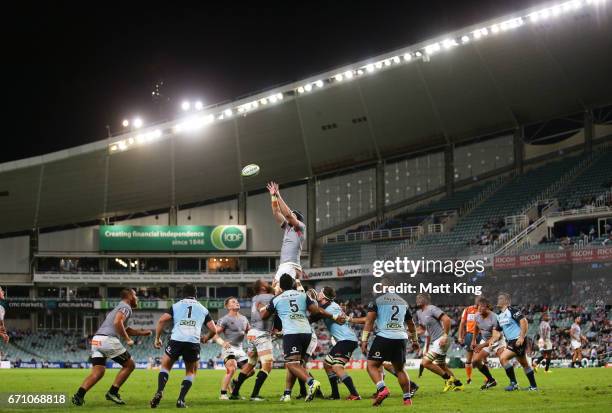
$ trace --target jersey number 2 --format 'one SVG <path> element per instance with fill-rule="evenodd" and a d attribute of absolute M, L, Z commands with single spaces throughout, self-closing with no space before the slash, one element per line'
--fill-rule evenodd
<path fill-rule="evenodd" d="M 399 319 L 397 318 L 399 311 L 399 306 L 395 305 L 394 305 L 390 308 L 392 308 L 393 312 L 391 316 L 391 320 L 394 321 L 399 321 Z"/>

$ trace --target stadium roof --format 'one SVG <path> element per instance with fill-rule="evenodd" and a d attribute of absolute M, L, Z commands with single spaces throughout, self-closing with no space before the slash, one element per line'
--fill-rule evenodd
<path fill-rule="evenodd" d="M 38 157 L 0 164 L 0 191 L 9 190 L 9 197 L 0 197 L 0 233 L 83 222 L 114 215 L 170 207 L 262 188 L 265 180 L 294 181 L 340 167 L 457 142 L 535 122 L 576 113 L 612 103 L 612 7 L 603 0 L 576 0 L 547 4 L 473 26 L 238 101 L 208 109 L 195 116 L 145 128 L 140 131 Z M 244 179 L 240 177 L 241 166 L 254 162 L 262 167 L 258 177 Z"/>

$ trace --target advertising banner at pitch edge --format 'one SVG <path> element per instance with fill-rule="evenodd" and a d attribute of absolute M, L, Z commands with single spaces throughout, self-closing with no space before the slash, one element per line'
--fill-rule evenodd
<path fill-rule="evenodd" d="M 210 251 L 247 250 L 247 230 L 245 225 L 220 225 L 198 226 L 191 225 L 173 226 L 152 225 L 148 226 L 114 225 L 104 225 L 99 227 L 99 243 L 101 251 Z"/>

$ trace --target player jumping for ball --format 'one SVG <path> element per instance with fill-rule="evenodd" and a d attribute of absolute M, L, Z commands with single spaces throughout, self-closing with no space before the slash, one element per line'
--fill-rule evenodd
<path fill-rule="evenodd" d="M 306 228 L 303 215 L 297 210 L 291 210 L 284 201 L 280 193 L 278 184 L 274 182 L 270 182 L 267 187 L 271 197 L 271 204 L 273 215 L 276 221 L 284 231 L 283 239 L 280 254 L 280 263 L 273 282 L 276 294 L 279 294 L 278 285 L 280 278 L 283 274 L 288 274 L 296 281 L 296 288 L 299 292 L 304 290 L 300 283 L 300 279 L 302 275 L 302 268 L 300 262 L 300 257 L 302 249 L 302 245 L 305 238 Z"/>
<path fill-rule="evenodd" d="M 72 403 L 78 406 L 84 405 L 85 394 L 105 375 L 107 357 L 111 359 L 122 366 L 111 387 L 105 395 L 106 399 L 120 405 L 126 404 L 119 395 L 119 389 L 129 377 L 135 368 L 135 364 L 129 353 L 121 343 L 119 338 L 123 338 L 128 346 L 132 346 L 134 342 L 129 336 L 149 336 L 153 332 L 149 330 L 133 329 L 125 326 L 137 306 L 138 300 L 136 293 L 133 289 L 123 289 L 120 294 L 121 301 L 107 316 L 91 340 L 92 352 L 91 358 L 92 370 L 72 398 Z"/>

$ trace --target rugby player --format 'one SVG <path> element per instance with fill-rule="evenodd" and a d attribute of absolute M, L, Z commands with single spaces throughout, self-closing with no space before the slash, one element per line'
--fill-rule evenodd
<path fill-rule="evenodd" d="M 572 356 L 572 368 L 577 367 L 581 367 L 582 351 L 582 344 L 587 341 L 585 336 L 581 335 L 581 330 L 580 325 L 582 321 L 581 317 L 576 317 L 570 329 L 569 336 L 570 334 L 570 345 L 573 353 Z"/>
<path fill-rule="evenodd" d="M 284 201 L 280 193 L 278 184 L 274 182 L 267 183 L 267 188 L 271 196 L 271 204 L 273 216 L 284 232 L 280 255 L 280 263 L 272 285 L 276 294 L 280 293 L 278 284 L 281 276 L 288 273 L 295 281 L 297 291 L 305 291 L 301 285 L 300 279 L 303 274 L 300 259 L 302 249 L 302 245 L 305 238 L 306 228 L 303 215 L 299 210 L 291 210 Z"/>
<path fill-rule="evenodd" d="M 416 300 L 418 324 L 422 326 L 427 332 L 429 336 L 430 343 L 428 352 L 424 354 L 421 364 L 427 369 L 443 378 L 445 382 L 444 392 L 451 390 L 458 391 L 463 390 L 463 385 L 461 381 L 456 378 L 446 363 L 446 354 L 451 343 L 449 337 L 451 325 L 451 319 L 439 308 L 431 304 L 431 297 L 428 293 L 417 294 Z"/>
<path fill-rule="evenodd" d="M 528 322 L 520 310 L 511 306 L 511 296 L 507 293 L 499 293 L 497 306 L 500 308 L 500 312 L 497 316 L 498 321 L 492 336 L 489 340 L 492 343 L 499 340 L 502 330 L 505 337 L 507 344 L 500 356 L 500 361 L 511 383 L 504 389 L 507 391 L 519 390 L 519 388 L 511 360 L 515 357 L 523 368 L 530 384 L 529 391 L 537 391 L 537 386 L 534 372 L 527 360 L 526 351 L 526 336 L 528 329 Z"/>
<path fill-rule="evenodd" d="M 283 348 L 286 367 L 291 373 L 291 378 L 305 380 L 308 386 L 305 401 L 308 402 L 312 400 L 315 394 L 316 390 L 320 388 L 320 382 L 311 377 L 302 362 L 311 339 L 312 331 L 308 318 L 307 311 L 312 315 L 318 315 L 324 318 L 330 318 L 340 324 L 345 322 L 346 318 L 343 314 L 333 315 L 324 310 L 320 307 L 304 293 L 294 289 L 294 278 L 289 274 L 284 274 L 280 277 L 279 286 L 282 292 L 271 300 L 267 307 L 262 309 L 262 319 L 267 319 L 277 313 L 282 322 L 284 334 L 283 339 Z M 291 401 L 291 386 L 288 380 L 282 400 Z"/>
<path fill-rule="evenodd" d="M 361 338 L 361 349 L 364 354 L 368 354 L 367 369 L 371 379 L 376 384 L 377 394 L 372 405 L 379 406 L 391 394 L 384 381 L 382 371 L 383 361 L 391 362 L 397 378 L 403 393 L 403 404 L 412 405 L 412 397 L 419 387 L 411 381 L 405 371 L 406 340 L 410 338 L 413 351 L 418 351 L 419 347 L 416 329 L 407 304 L 400 296 L 394 293 L 387 293 L 381 295 L 368 305 L 366 321 Z M 368 352 L 368 342 L 369 336 L 373 329 L 375 323 L 378 331 Z"/>
<path fill-rule="evenodd" d="M 121 301 L 107 316 L 91 340 L 92 351 L 91 358 L 92 370 L 72 398 L 72 403 L 78 406 L 84 405 L 85 395 L 105 374 L 107 357 L 111 359 L 122 366 L 109 390 L 105 395 L 106 399 L 120 405 L 126 404 L 119 395 L 119 389 L 135 368 L 135 364 L 126 348 L 120 342 L 121 337 L 130 348 L 135 343 L 129 336 L 148 336 L 153 333 L 149 330 L 126 328 L 127 323 L 132 314 L 133 309 L 137 308 L 138 299 L 133 289 L 123 289 L 120 294 Z"/>
<path fill-rule="evenodd" d="M 323 319 L 324 322 L 335 343 L 326 357 L 324 363 L 324 368 L 326 372 L 331 386 L 332 392 L 330 399 L 340 399 L 338 385 L 339 381 L 345 384 L 350 394 L 346 400 L 360 400 L 361 398 L 355 387 L 352 379 L 346 372 L 344 368 L 351 357 L 353 352 L 358 346 L 357 336 L 348 324 L 339 325 L 335 323 L 330 319 Z M 342 308 L 333 300 L 337 297 L 335 291 L 330 287 L 324 287 L 318 294 L 317 300 L 320 306 L 332 315 L 339 315 L 343 313 Z M 311 321 L 315 321 L 316 317 L 311 317 Z"/>
<path fill-rule="evenodd" d="M 551 338 L 551 327 L 549 323 L 550 317 L 548 313 L 543 313 L 539 327 L 539 338 L 538 343 L 541 354 L 541 358 L 538 360 L 534 359 L 532 365 L 532 366 L 537 373 L 537 368 L 539 363 L 543 360 L 545 360 L 545 372 L 550 373 L 549 369 L 552 355 L 553 348 Z"/>
<path fill-rule="evenodd" d="M 161 316 L 157 324 L 154 347 L 159 350 L 162 346 L 161 336 L 165 323 L 173 319 L 173 327 L 170 340 L 165 350 L 161 363 L 161 367 L 158 376 L 158 385 L 156 393 L 150 402 L 151 408 L 156 408 L 162 399 L 164 389 L 169 378 L 169 373 L 177 360 L 182 357 L 185 364 L 185 376 L 181 384 L 180 392 L 176 404 L 176 408 L 186 408 L 185 398 L 193 383 L 196 374 L 200 356 L 201 327 L 205 325 L 211 331 L 216 331 L 216 326 L 207 309 L 197 301 L 196 296 L 197 291 L 195 285 L 185 285 L 182 290 L 184 298 L 176 303 Z M 217 342 L 221 345 L 225 344 L 217 335 Z"/>
<path fill-rule="evenodd" d="M 478 306 L 478 312 L 475 317 L 474 333 L 469 344 L 474 352 L 473 365 L 485 376 L 486 380 L 480 389 L 485 390 L 489 389 L 497 385 L 496 381 L 493 377 L 487 365 L 487 356 L 494 354 L 499 357 L 502 353 L 506 344 L 502 335 L 497 341 L 491 340 L 495 326 L 497 325 L 497 315 L 491 310 L 489 301 L 485 297 L 481 297 L 477 300 Z M 481 336 L 480 341 L 476 336 Z"/>
<path fill-rule="evenodd" d="M 219 400 L 239 399 L 238 395 L 232 397 L 228 396 L 228 388 L 237 369 L 241 369 L 249 360 L 243 348 L 243 343 L 246 333 L 250 328 L 248 320 L 245 316 L 239 313 L 240 304 L 237 298 L 233 297 L 229 297 L 224 300 L 224 305 L 228 312 L 225 316 L 218 320 L 216 327 L 216 334 L 222 334 L 225 338 L 222 355 L 226 369 L 226 373 L 222 380 L 220 395 Z M 215 335 L 214 330 L 208 333 L 203 339 L 204 344 Z"/>
<path fill-rule="evenodd" d="M 4 343 L 8 343 L 9 339 L 9 336 L 4 323 L 5 314 L 8 309 L 8 305 L 5 299 L 5 295 L 4 290 L 0 286 L 0 337 Z"/>
<path fill-rule="evenodd" d="M 472 380 L 472 366 L 473 350 L 471 345 L 475 327 L 475 317 L 478 312 L 478 297 L 476 297 L 475 304 L 467 307 L 463 310 L 458 332 L 458 342 L 466 348 L 466 358 L 465 367 L 467 378 L 467 384 L 470 384 Z M 480 336 L 475 339 L 478 343 L 480 340 Z"/>
<path fill-rule="evenodd" d="M 241 387 L 245 380 L 254 375 L 254 371 L 258 362 L 261 362 L 261 368 L 257 374 L 255 384 L 250 399 L 252 401 L 263 401 L 259 394 L 261 388 L 272 370 L 273 362 L 272 339 L 271 334 L 272 324 L 271 320 L 262 320 L 260 310 L 266 307 L 274 296 L 273 291 L 269 284 L 263 280 L 257 280 L 254 285 L 254 290 L 256 295 L 252 298 L 251 317 L 251 327 L 248 332 L 247 339 L 249 344 L 248 359 L 248 363 L 243 366 L 239 374 L 237 379 L 233 381 L 232 399 L 240 399 L 239 392 Z"/>

